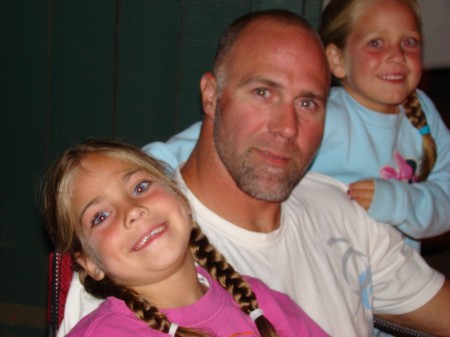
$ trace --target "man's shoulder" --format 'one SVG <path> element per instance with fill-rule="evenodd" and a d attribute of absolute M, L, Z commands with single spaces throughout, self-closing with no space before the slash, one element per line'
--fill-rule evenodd
<path fill-rule="evenodd" d="M 309 171 L 303 178 L 293 191 L 293 196 L 302 195 L 306 193 L 314 192 L 313 195 L 320 197 L 322 193 L 327 191 L 338 197 L 346 195 L 347 185 L 334 178 L 333 177 L 316 172 Z"/>
<path fill-rule="evenodd" d="M 286 209 L 289 209 L 292 216 L 306 218 L 310 219 L 311 223 L 321 223 L 326 222 L 330 225 L 333 223 L 340 228 L 345 224 L 350 224 L 358 220 L 367 221 L 367 214 L 361 207 L 350 199 L 347 193 L 347 186 L 343 183 L 329 176 L 314 172 L 309 172 L 296 187 L 289 198 L 285 203 Z"/>

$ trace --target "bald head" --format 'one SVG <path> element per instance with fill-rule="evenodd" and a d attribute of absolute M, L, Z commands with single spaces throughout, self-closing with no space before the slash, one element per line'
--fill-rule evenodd
<path fill-rule="evenodd" d="M 305 19 L 294 13 L 287 10 L 277 9 L 273 9 L 249 13 L 233 21 L 224 32 L 219 43 L 216 53 L 213 66 L 213 73 L 218 81 L 219 87 L 221 87 L 225 79 L 226 68 L 230 59 L 230 53 L 237 42 L 244 33 L 255 24 L 264 24 L 267 22 L 272 22 L 281 27 L 286 26 L 295 26 L 304 30 L 317 38 L 317 42 L 321 44 L 320 39 L 315 31 L 309 23 Z"/>

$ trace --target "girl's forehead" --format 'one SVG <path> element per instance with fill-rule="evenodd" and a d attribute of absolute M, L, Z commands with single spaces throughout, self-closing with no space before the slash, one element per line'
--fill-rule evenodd
<path fill-rule="evenodd" d="M 416 19 L 416 13 L 411 4 L 401 0 L 373 0 L 371 1 L 363 1 L 355 5 L 354 9 L 352 14 L 353 20 L 358 19 L 362 16 L 367 15 L 373 15 L 374 11 L 386 13 L 390 13 L 394 12 L 413 16 Z"/>
<path fill-rule="evenodd" d="M 112 169 L 116 167 L 132 166 L 124 160 L 107 155 L 103 153 L 93 153 L 87 155 L 81 160 L 80 167 L 84 169 L 94 168 L 102 170 L 107 170 Z"/>
<path fill-rule="evenodd" d="M 87 183 L 89 184 L 91 180 L 110 179 L 120 179 L 129 172 L 138 170 L 136 166 L 124 160 L 106 155 L 102 154 L 89 154 L 81 161 L 76 174 L 74 177 L 74 184 Z"/>

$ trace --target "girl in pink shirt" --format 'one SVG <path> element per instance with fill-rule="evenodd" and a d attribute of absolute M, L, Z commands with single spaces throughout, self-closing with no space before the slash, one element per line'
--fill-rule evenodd
<path fill-rule="evenodd" d="M 177 336 L 259 336 L 263 337 L 290 336 L 326 336 L 325 332 L 302 311 L 288 296 L 270 289 L 258 279 L 241 276 L 209 242 L 191 216 L 191 209 L 187 200 L 161 164 L 134 147 L 116 141 L 90 140 L 64 152 L 50 170 L 44 185 L 44 210 L 50 235 L 57 249 L 70 252 L 81 281 L 87 291 L 96 297 L 106 299 L 97 309 L 80 321 L 68 335 L 72 337 L 81 336 Z"/>

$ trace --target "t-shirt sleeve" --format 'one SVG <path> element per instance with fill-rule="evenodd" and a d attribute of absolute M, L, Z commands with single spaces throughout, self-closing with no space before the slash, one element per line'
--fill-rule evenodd
<path fill-rule="evenodd" d="M 429 266 L 415 249 L 405 243 L 401 234 L 394 228 L 386 224 L 376 222 L 369 218 L 368 223 L 371 238 L 370 245 L 371 251 L 371 265 L 373 288 L 373 309 L 375 314 L 379 313 L 392 314 L 401 314 L 413 311 L 421 307 L 434 297 L 441 288 L 445 280 L 444 276 L 433 269 Z"/>

